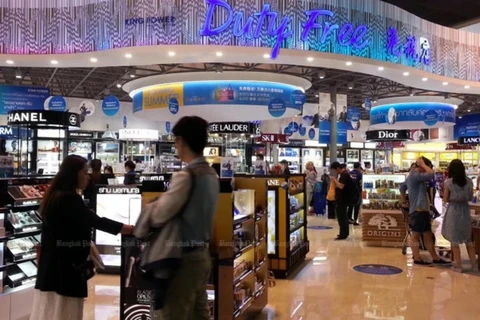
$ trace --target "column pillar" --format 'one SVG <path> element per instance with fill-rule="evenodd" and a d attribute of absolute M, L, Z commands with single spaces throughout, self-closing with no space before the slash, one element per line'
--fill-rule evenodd
<path fill-rule="evenodd" d="M 330 144 L 329 148 L 330 156 L 330 165 L 335 161 L 337 161 L 337 101 L 336 96 L 337 98 L 337 89 L 334 85 L 331 90 L 330 95 L 330 100 L 334 107 L 334 114 L 332 118 L 331 117 L 332 120 L 330 124 Z"/>

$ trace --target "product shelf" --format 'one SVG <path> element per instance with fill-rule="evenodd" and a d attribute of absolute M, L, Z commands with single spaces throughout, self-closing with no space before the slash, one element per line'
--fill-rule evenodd
<path fill-rule="evenodd" d="M 303 223 L 290 230 L 290 234 L 291 234 L 299 230 L 305 226 Z"/>

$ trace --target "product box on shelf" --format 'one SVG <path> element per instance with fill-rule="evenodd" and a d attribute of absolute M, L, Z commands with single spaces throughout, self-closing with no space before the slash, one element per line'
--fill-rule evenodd
<path fill-rule="evenodd" d="M 8 186 L 8 193 L 14 201 L 14 206 L 32 206 L 39 205 L 44 195 L 48 189 L 48 184 L 40 184 L 38 185 L 28 185 Z"/>
<path fill-rule="evenodd" d="M 362 208 L 368 210 L 401 210 L 400 193 L 400 188 L 406 179 L 406 174 L 365 174 L 363 177 L 363 190 L 362 195 L 363 201 Z"/>
<path fill-rule="evenodd" d="M 41 229 L 42 223 L 37 212 L 34 209 L 29 211 L 13 212 L 13 211 L 8 214 L 7 219 L 10 229 L 13 234 L 26 233 L 38 231 Z"/>

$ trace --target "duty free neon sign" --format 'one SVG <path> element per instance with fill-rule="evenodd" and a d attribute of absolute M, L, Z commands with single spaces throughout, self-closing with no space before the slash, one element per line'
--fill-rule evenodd
<path fill-rule="evenodd" d="M 231 27 L 234 37 L 244 37 L 248 39 L 259 39 L 265 26 L 268 35 L 275 39 L 271 53 L 273 59 L 278 57 L 282 43 L 293 36 L 293 32 L 290 27 L 292 19 L 288 16 L 280 17 L 278 13 L 271 10 L 270 4 L 265 4 L 260 12 L 257 12 L 247 18 L 242 11 L 235 12 L 231 6 L 224 0 L 204 0 L 208 6 L 205 18 L 205 22 L 200 31 L 200 35 L 209 37 L 219 35 Z M 368 32 L 368 27 L 362 24 L 355 26 L 351 23 L 340 25 L 329 20 L 334 19 L 334 13 L 328 10 L 316 9 L 305 11 L 306 21 L 302 24 L 301 41 L 308 42 L 310 33 L 317 29 L 322 31 L 317 40 L 322 44 L 336 34 L 336 42 L 342 46 L 349 46 L 356 49 L 363 49 L 369 45 Z M 419 63 L 430 64 L 430 48 L 422 44 L 422 53 L 416 54 L 415 37 L 409 36 L 405 45 L 399 49 L 400 44 L 395 28 L 391 27 L 387 34 L 387 53 L 398 57 L 403 52 L 407 58 L 417 59 Z M 217 10 L 222 10 L 228 18 L 219 25 L 215 25 L 214 17 Z M 322 24 L 316 21 L 322 17 L 327 18 Z"/>

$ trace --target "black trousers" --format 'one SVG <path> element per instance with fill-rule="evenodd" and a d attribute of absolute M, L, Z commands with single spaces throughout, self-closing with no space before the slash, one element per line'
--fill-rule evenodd
<path fill-rule="evenodd" d="M 360 205 L 356 205 L 354 206 L 349 206 L 348 209 L 348 218 L 356 222 L 358 222 L 358 220 L 360 209 Z"/>
<path fill-rule="evenodd" d="M 347 213 L 347 204 L 337 203 L 336 211 L 338 223 L 340 228 L 339 237 L 343 238 L 347 238 L 349 235 L 349 223 Z"/>
<path fill-rule="evenodd" d="M 335 209 L 336 205 L 334 201 L 327 201 L 328 209 L 328 219 L 334 219 L 336 218 L 336 214 Z"/>

